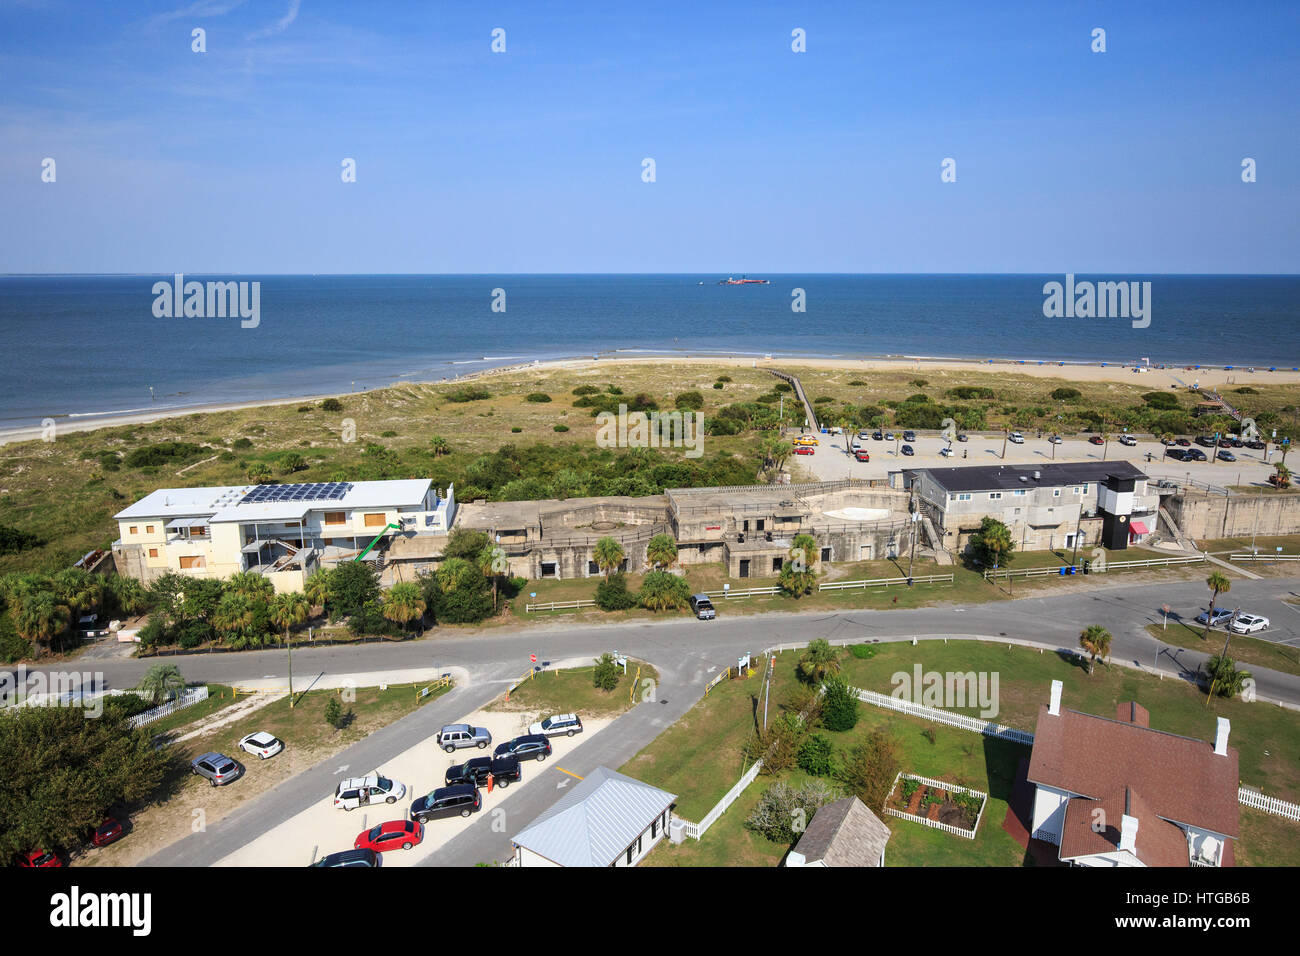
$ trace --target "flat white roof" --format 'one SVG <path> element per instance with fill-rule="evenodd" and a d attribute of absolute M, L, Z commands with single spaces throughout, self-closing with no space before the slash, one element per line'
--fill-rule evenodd
<path fill-rule="evenodd" d="M 227 486 L 156 490 L 115 515 L 116 520 L 156 518 L 207 518 L 210 522 L 298 520 L 310 510 L 340 510 L 422 506 L 431 486 L 431 478 L 355 482 L 342 497 L 335 499 L 264 502 L 241 504 L 242 499 L 257 485 Z"/>

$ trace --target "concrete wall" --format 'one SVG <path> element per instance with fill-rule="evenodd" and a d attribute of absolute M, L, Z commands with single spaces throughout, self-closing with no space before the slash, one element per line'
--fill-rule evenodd
<path fill-rule="evenodd" d="M 1227 496 L 1186 492 L 1182 492 L 1166 499 L 1166 507 L 1185 534 L 1192 539 L 1216 539 L 1229 537 L 1272 536 L 1300 533 L 1300 495 L 1272 492 L 1255 495 L 1235 495 Z"/>

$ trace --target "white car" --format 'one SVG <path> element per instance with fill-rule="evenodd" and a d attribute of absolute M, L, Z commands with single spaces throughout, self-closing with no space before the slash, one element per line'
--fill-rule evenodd
<path fill-rule="evenodd" d="M 571 713 L 551 716 L 539 722 L 531 724 L 528 730 L 528 734 L 543 735 L 549 737 L 564 735 L 571 737 L 575 734 L 584 731 L 580 718 L 576 715 Z"/>
<path fill-rule="evenodd" d="M 1130 435 L 1125 434 L 1118 437 L 1119 443 L 1126 446 L 1133 447 L 1137 445 L 1137 439 Z"/>
<path fill-rule="evenodd" d="M 1247 634 L 1262 630 L 1268 627 L 1270 623 L 1269 619 L 1262 616 L 1250 614 L 1240 614 L 1230 622 L 1229 629 L 1236 633 Z"/>
<path fill-rule="evenodd" d="M 268 759 L 280 753 L 284 748 L 283 742 L 269 733 L 263 732 L 256 732 L 241 739 L 238 744 L 241 749 L 250 755 L 254 755 L 262 759 Z"/>
<path fill-rule="evenodd" d="M 407 790 L 406 786 L 376 773 L 360 778 L 350 778 L 342 781 L 337 787 L 333 800 L 333 807 L 349 810 L 382 802 L 392 805 L 404 797 Z"/>
<path fill-rule="evenodd" d="M 944 457 L 953 457 L 955 453 L 952 448 L 948 446 L 943 446 L 945 447 L 941 448 L 939 454 Z"/>
<path fill-rule="evenodd" d="M 1057 445 L 1063 444 L 1063 440 L 1061 436 L 1057 435 L 1053 435 L 1048 438 L 1049 443 Z"/>
<path fill-rule="evenodd" d="M 1025 440 L 1022 434 L 1018 432 L 1013 432 L 1009 434 L 1008 439 L 1011 443 L 1019 444 L 1023 444 Z"/>

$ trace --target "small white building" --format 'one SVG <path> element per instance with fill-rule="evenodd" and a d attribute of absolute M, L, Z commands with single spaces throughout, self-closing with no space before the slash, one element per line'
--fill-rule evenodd
<path fill-rule="evenodd" d="M 664 837 L 676 795 L 600 766 L 512 839 L 516 849 L 515 862 L 520 866 L 611 867 L 634 866 Z"/>

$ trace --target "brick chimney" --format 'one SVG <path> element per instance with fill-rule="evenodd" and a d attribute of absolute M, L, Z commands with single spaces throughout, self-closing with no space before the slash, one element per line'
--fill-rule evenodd
<path fill-rule="evenodd" d="M 1053 680 L 1051 686 L 1051 697 L 1049 707 L 1049 714 L 1054 715 L 1060 715 L 1060 710 L 1061 699 L 1063 688 L 1063 682 L 1059 680 Z"/>
<path fill-rule="evenodd" d="M 1217 718 L 1217 728 L 1214 749 L 1215 755 L 1227 756 L 1227 744 L 1230 731 L 1230 723 L 1229 719 L 1222 717 Z"/>

